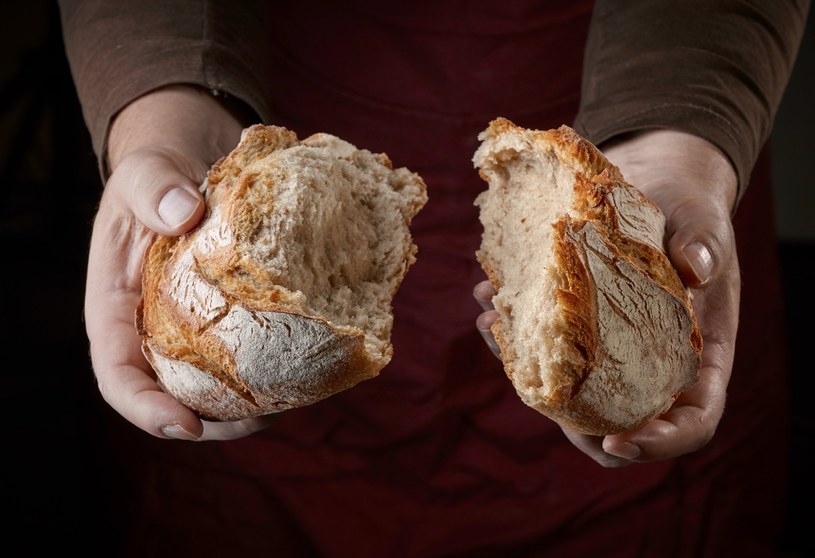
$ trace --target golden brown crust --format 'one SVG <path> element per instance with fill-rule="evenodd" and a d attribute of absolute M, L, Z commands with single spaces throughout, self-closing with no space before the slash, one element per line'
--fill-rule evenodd
<path fill-rule="evenodd" d="M 497 291 L 499 316 L 492 328 L 507 374 L 526 403 L 563 426 L 583 433 L 603 435 L 636 428 L 667 409 L 677 395 L 697 382 L 702 340 L 689 297 L 664 250 L 664 220 L 657 206 L 624 180 L 622 174 L 596 147 L 567 126 L 544 131 L 524 129 L 499 117 L 480 136 L 482 143 L 473 160 L 490 188 L 477 199 L 485 232 L 477 258 Z M 552 227 L 548 242 L 553 268 L 531 281 L 540 285 L 554 280 L 556 304 L 539 317 L 514 307 L 548 297 L 546 288 L 536 297 L 523 299 L 521 289 L 532 289 L 525 263 L 535 252 L 515 253 L 511 250 L 530 250 L 546 236 L 539 233 L 519 242 L 513 237 L 529 233 L 525 228 L 513 228 L 512 222 L 534 210 L 551 217 L 551 221 L 540 221 L 540 227 Z M 511 288 L 503 280 L 512 276 Z M 572 185 L 564 189 L 567 178 Z"/>
<path fill-rule="evenodd" d="M 568 370 L 570 391 L 562 393 L 559 399 L 552 401 L 553 406 L 572 399 L 586 376 L 595 365 L 600 350 L 597 314 L 596 290 L 591 277 L 583 263 L 585 257 L 576 243 L 570 241 L 566 232 L 572 228 L 571 220 L 567 217 L 553 224 L 554 232 L 553 249 L 555 260 L 560 269 L 565 270 L 561 275 L 564 283 L 557 291 L 557 301 L 562 309 L 565 324 L 564 335 L 567 340 L 566 345 L 575 353 L 566 361 L 580 364 Z"/>
<path fill-rule="evenodd" d="M 329 272 L 319 265 L 297 275 L 298 258 L 312 251 L 326 250 L 293 233 L 286 235 L 281 228 L 312 230 L 323 223 L 304 219 L 321 219 L 320 214 L 302 215 L 293 204 L 309 183 L 298 183 L 300 172 L 329 190 L 340 191 L 337 178 L 324 170 L 345 164 L 346 172 L 358 174 L 342 186 L 350 197 L 358 190 L 382 200 L 378 211 L 387 211 L 395 228 L 388 250 L 392 260 L 369 270 L 353 269 L 354 260 L 342 260 L 363 282 L 382 281 L 376 291 L 394 294 L 415 257 L 416 251 L 406 227 L 427 200 L 423 181 L 402 168 L 394 171 L 387 156 L 363 153 L 334 136 L 317 135 L 300 142 L 292 132 L 279 127 L 255 125 L 245 130 L 239 146 L 212 166 L 207 178 L 207 215 L 195 230 L 176 238 L 158 236 L 149 244 L 143 265 L 142 298 L 135 316 L 137 330 L 143 337 L 143 351 L 164 389 L 205 419 L 231 421 L 311 404 L 377 375 L 391 358 L 389 300 L 367 298 L 359 313 L 382 315 L 382 321 L 366 332 L 358 325 L 333 322 L 312 307 L 305 290 L 311 273 Z M 360 227 L 359 222 L 343 222 L 341 214 L 333 227 Z M 306 201 L 305 211 L 320 209 Z"/>

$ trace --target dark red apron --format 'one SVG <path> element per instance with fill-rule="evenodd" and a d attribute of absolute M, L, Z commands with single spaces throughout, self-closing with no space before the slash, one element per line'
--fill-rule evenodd
<path fill-rule="evenodd" d="M 527 127 L 549 128 L 573 121 L 578 105 L 582 54 L 592 3 L 588 1 L 431 1 L 392 3 L 356 0 L 349 2 L 288 2 L 269 26 L 274 46 L 268 63 L 279 84 L 272 101 L 276 123 L 291 127 L 302 137 L 317 131 L 331 132 L 363 148 L 387 153 L 395 164 L 421 173 L 428 185 L 429 203 L 413 224 L 419 257 L 395 299 L 394 359 L 381 376 L 313 406 L 285 413 L 271 429 L 247 439 L 222 443 L 175 443 L 150 439 L 139 432 L 126 434 L 141 451 L 136 466 L 132 551 L 141 555 L 384 557 L 485 556 L 507 557 L 762 556 L 778 523 L 783 469 L 777 459 L 784 415 L 778 412 L 780 321 L 775 275 L 753 275 L 751 260 L 745 259 L 745 302 L 742 333 L 762 340 L 742 343 L 727 414 L 717 438 L 699 454 L 669 462 L 606 471 L 574 448 L 550 421 L 521 403 L 496 359 L 488 352 L 473 324 L 480 311 L 470 292 L 484 276 L 474 257 L 482 233 L 473 200 L 485 186 L 471 165 L 478 133 L 497 115 Z M 743 245 L 748 257 L 771 256 L 771 231 L 754 229 Z M 750 201 L 767 195 L 766 172 L 744 200 L 745 219 L 759 207 L 766 224 L 769 204 Z"/>

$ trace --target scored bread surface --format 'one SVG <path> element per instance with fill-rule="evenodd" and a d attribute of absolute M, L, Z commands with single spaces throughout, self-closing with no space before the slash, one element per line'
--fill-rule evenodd
<path fill-rule="evenodd" d="M 420 177 L 404 168 L 394 169 L 387 156 L 362 150 L 330 134 L 316 134 L 300 141 L 293 132 L 280 127 L 257 125 L 245 129 L 238 147 L 211 167 L 206 182 L 207 213 L 197 229 L 178 238 L 157 236 L 148 249 L 143 268 L 143 294 L 135 321 L 143 340 L 143 350 L 164 389 L 206 419 L 237 420 L 310 404 L 377 375 L 391 359 L 392 300 L 417 251 L 409 231 L 410 222 L 427 201 L 426 186 Z"/>
<path fill-rule="evenodd" d="M 484 230 L 477 257 L 497 292 L 493 302 L 499 315 L 492 328 L 506 372 L 523 401 L 567 428 L 589 434 L 604 435 L 634 429 L 667 410 L 678 395 L 697 382 L 702 341 L 689 296 L 664 251 L 665 218 L 657 206 L 625 181 L 618 168 L 611 164 L 595 146 L 567 126 L 552 130 L 528 130 L 498 117 L 479 136 L 481 143 L 472 160 L 489 187 L 476 200 Z"/>

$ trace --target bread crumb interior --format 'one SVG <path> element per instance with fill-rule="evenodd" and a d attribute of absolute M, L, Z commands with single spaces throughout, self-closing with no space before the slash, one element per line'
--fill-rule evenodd
<path fill-rule="evenodd" d="M 558 309 L 557 292 L 562 285 L 553 254 L 553 222 L 572 212 L 574 172 L 559 164 L 553 152 L 511 151 L 497 153 L 485 168 L 490 188 L 477 199 L 485 232 L 479 257 L 485 259 L 497 274 L 501 289 L 492 301 L 501 316 L 508 335 L 518 349 L 508 356 L 513 362 L 513 374 L 516 385 L 545 395 L 557 385 L 548 375 L 566 355 L 562 334 L 565 324 Z M 517 258 L 517 254 L 525 254 L 524 258 Z"/>
<path fill-rule="evenodd" d="M 297 294 L 298 312 L 324 318 L 336 327 L 356 328 L 366 333 L 366 350 L 385 359 L 389 357 L 392 322 L 391 301 L 407 264 L 412 264 L 414 247 L 408 229 L 410 219 L 423 203 L 423 183 L 412 173 L 404 169 L 393 170 L 377 155 L 353 147 L 333 136 L 322 135 L 290 149 L 272 165 L 266 162 L 258 168 L 254 186 L 247 189 L 241 210 L 251 212 L 256 226 L 253 234 L 238 240 L 237 252 L 247 261 L 245 268 L 251 270 L 259 265 L 259 278 Z"/>

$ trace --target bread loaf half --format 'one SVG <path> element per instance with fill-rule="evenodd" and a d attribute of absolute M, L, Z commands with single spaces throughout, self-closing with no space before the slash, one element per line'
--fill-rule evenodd
<path fill-rule="evenodd" d="M 143 339 L 143 351 L 166 391 L 208 420 L 231 421 L 311 404 L 377 375 L 391 358 L 392 299 L 416 255 L 409 229 L 410 222 L 427 201 L 425 184 L 419 176 L 403 168 L 393 169 L 387 156 L 360 149 L 330 134 L 316 134 L 301 141 L 289 129 L 257 125 L 245 129 L 238 147 L 211 168 L 204 186 L 208 211 L 197 229 L 178 238 L 159 236 L 149 245 L 143 268 L 143 297 L 136 314 L 136 326 Z"/>
<path fill-rule="evenodd" d="M 605 435 L 633 429 L 666 411 L 677 396 L 697 382 L 702 340 L 687 292 L 664 251 L 665 218 L 657 206 L 631 185 L 595 146 L 567 126 L 545 131 L 527 130 L 499 117 L 479 137 L 481 142 L 473 161 L 489 187 L 476 200 L 484 230 L 477 258 L 497 291 L 493 301 L 499 316 L 492 328 L 507 373 L 523 402 L 568 428 L 588 434 Z"/>

